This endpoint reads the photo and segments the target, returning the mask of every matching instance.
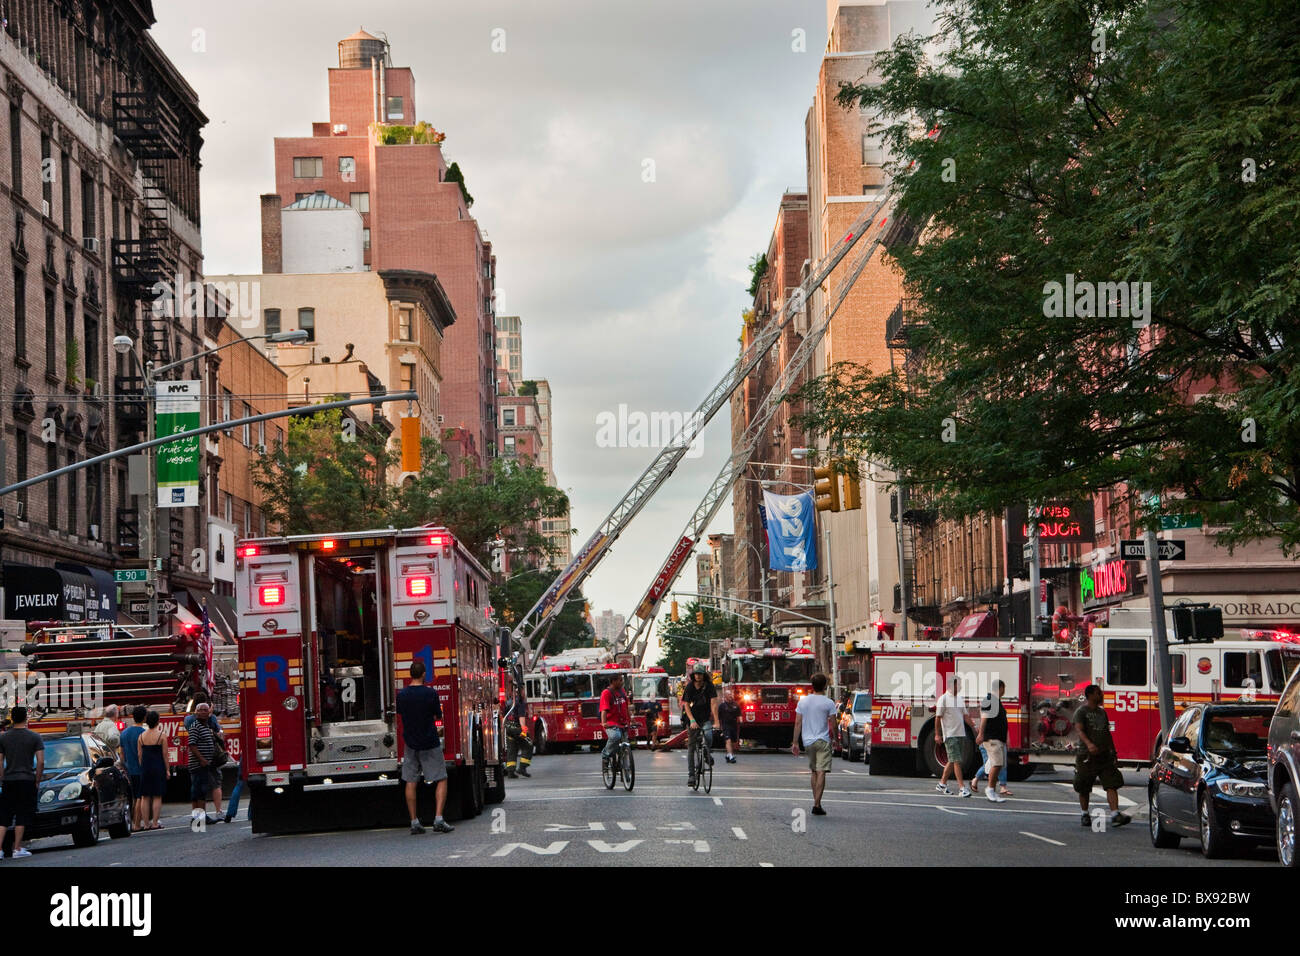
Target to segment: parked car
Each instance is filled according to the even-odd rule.
[[[851,693],[849,700],[840,714],[839,723],[841,746],[841,755],[850,761],[862,760],[870,750],[871,730],[871,695],[869,691],[859,690]]]
[[[25,831],[24,841],[70,833],[77,847],[93,846],[98,842],[102,828],[107,830],[112,838],[129,838],[132,830],[132,796],[129,779],[99,737],[87,733],[75,735],[54,735],[44,738],[44,772],[38,786],[37,811],[34,824]],[[6,836],[5,853],[12,850],[12,830]]]
[[[1293,671],[1279,699],[1268,733],[1268,788],[1270,803],[1275,815],[1275,839],[1279,860],[1285,866],[1293,868],[1297,866],[1297,817],[1300,812],[1300,666]]]
[[[1168,742],[1161,747],[1151,770],[1148,787],[1150,836],[1155,847],[1175,847],[1185,835],[1199,838],[1203,854],[1211,859],[1224,855],[1235,841],[1271,842],[1274,836],[1274,817],[1267,790],[1269,723],[1275,711],[1272,704],[1228,704],[1208,703],[1189,706],[1172,726]]]

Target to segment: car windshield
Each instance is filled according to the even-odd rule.
[[[634,692],[633,697],[637,700],[644,700],[669,697],[667,676],[638,676],[633,679]]]
[[[84,768],[88,766],[88,762],[83,744],[79,739],[63,739],[52,741],[46,741],[44,750],[46,770],[62,770]]]
[[[746,656],[732,659],[729,663],[729,676],[732,682],[739,683],[763,683],[770,682],[772,678],[772,668],[770,659],[754,656]]]
[[[798,658],[779,658],[775,659],[776,671],[776,682],[781,683],[806,683],[810,681],[813,672],[814,662],[811,658],[800,657]]]
[[[869,713],[871,709],[871,700],[869,695],[858,695],[855,699],[853,709],[853,713]]]
[[[552,678],[555,691],[555,697],[559,699],[575,699],[592,696],[590,675],[556,675]]]
[[[1251,713],[1211,712],[1206,714],[1203,723],[1203,746],[1206,751],[1224,756],[1264,755],[1267,751],[1267,741],[1271,712],[1260,711]]]

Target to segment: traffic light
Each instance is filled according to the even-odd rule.
[[[703,626],[704,622],[704,614],[703,610],[697,610],[696,615],[696,622],[698,626]]]
[[[420,428],[420,417],[402,417],[400,424],[401,470],[405,472],[419,472],[421,467]]]
[[[757,609],[752,609],[751,612],[752,621],[757,622],[759,619],[759,613]]]
[[[815,483],[814,487],[815,497],[815,507],[817,511],[826,511],[839,512],[841,508],[838,479],[832,463],[814,468]]]
[[[672,623],[676,623],[679,622],[679,606],[677,601],[673,600],[671,603],[671,609],[670,614]]]
[[[846,461],[847,469],[842,474],[844,489],[844,497],[843,510],[857,510],[861,508],[862,501],[860,479],[856,461]]]

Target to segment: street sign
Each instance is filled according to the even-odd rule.
[[[1184,540],[1167,539],[1158,541],[1159,560],[1186,560],[1186,544]],[[1143,560],[1147,557],[1146,553],[1145,540],[1126,540],[1120,541],[1120,558],[1127,560]]]
[[[1198,528],[1204,527],[1202,516],[1191,514],[1175,514],[1160,516],[1160,524],[1161,530],[1172,530]]]
[[[116,583],[122,583],[145,582],[148,580],[148,573],[147,569],[120,569],[114,571],[114,579]]]
[[[1027,542],[1022,546],[1023,561],[1028,562],[1032,560],[1033,548],[1031,543]]]
[[[145,600],[135,599],[128,602],[128,613],[132,615],[149,614],[149,601]],[[160,614],[170,614],[176,611],[178,606],[176,601],[169,599],[162,599],[158,601],[158,610]]]

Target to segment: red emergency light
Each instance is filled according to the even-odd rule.
[[[431,578],[428,576],[415,576],[406,579],[406,592],[409,597],[427,597],[431,592]]]
[[[336,547],[336,541],[332,539],[326,539],[321,542],[321,546],[322,550],[334,550]]]
[[[569,671],[572,669],[570,665],[556,665],[548,668],[548,670],[553,672],[558,671]]]
[[[665,668],[657,666],[651,666],[645,669],[647,673],[666,673]]]
[[[238,549],[239,556],[244,557],[249,557],[256,556],[260,553],[258,547],[254,545],[248,545]]]
[[[449,536],[438,534],[434,534],[429,537],[428,542],[429,545],[435,547],[445,547],[450,545],[451,541]]]
[[[258,591],[260,604],[264,606],[278,606],[283,604],[285,599],[285,590],[283,586],[278,585],[267,585],[259,587]]]
[[[608,662],[603,665],[603,669],[617,669],[618,665],[612,662]]]
[[[736,655],[749,654],[753,652],[750,649],[746,648],[736,648],[731,651],[731,654]]]
[[[272,735],[272,715],[268,712],[262,712],[255,715],[255,734],[258,739],[270,738]]]

